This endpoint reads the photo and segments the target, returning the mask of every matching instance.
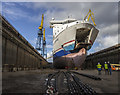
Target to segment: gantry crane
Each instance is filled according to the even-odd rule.
[[[89,11],[85,17],[84,20],[86,20],[87,17],[88,16],[88,22],[90,18],[90,16],[95,26],[97,25],[95,23],[94,13],[92,12],[90,8]],[[89,16],[88,15],[89,15]]]
[[[46,44],[45,33],[45,29],[44,27],[43,34],[43,54],[45,57],[46,59],[47,57],[47,51]]]
[[[47,59],[47,52],[46,45],[45,32],[45,27],[43,30],[43,25],[44,15],[42,13],[42,17],[41,24],[38,28],[39,29],[38,34],[36,45],[36,49],[40,51],[41,51],[41,55],[45,58],[46,57]]]

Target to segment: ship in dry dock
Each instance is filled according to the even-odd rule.
[[[99,31],[95,26],[96,26],[94,20],[92,16],[93,24],[89,22],[90,14],[87,20],[86,18],[88,15],[89,14],[87,14],[85,18],[84,20],[77,20],[72,18],[68,18],[64,20],[56,20],[53,18],[51,22],[50,20],[50,27],[53,28],[53,64],[55,68],[63,68],[67,67],[69,68],[80,67],[81,65],[85,60],[87,52],[92,46],[97,36]],[[91,13],[91,11],[90,9],[88,13],[90,13]]]

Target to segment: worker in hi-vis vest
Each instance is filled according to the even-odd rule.
[[[98,75],[101,75],[101,72],[102,68],[101,70],[102,66],[98,61],[97,67],[98,71]]]
[[[109,74],[108,71],[108,65],[105,61],[104,68],[105,72],[105,76],[107,74]]]

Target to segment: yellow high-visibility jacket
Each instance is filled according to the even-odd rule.
[[[101,68],[102,66],[103,65],[99,64],[98,63],[97,68]]]
[[[105,63],[104,66],[105,69],[108,69],[108,64]]]

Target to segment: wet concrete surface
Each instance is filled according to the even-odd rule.
[[[45,93],[45,87],[46,89],[45,82],[46,77],[47,79],[48,74],[53,73],[59,70],[43,69],[41,70],[24,71],[12,72],[3,72],[2,75],[2,93]],[[84,74],[86,74],[98,76],[103,79],[101,81],[97,80],[95,80],[79,75],[77,75],[81,80],[82,81],[86,84],[90,85],[97,93],[117,93],[119,92],[119,88],[120,86],[118,85],[119,83],[119,78],[118,76],[120,72],[119,73],[115,71],[112,72],[112,75],[105,75],[103,70],[102,72],[102,75],[98,75],[97,72],[97,70],[78,70],[76,71]],[[61,79],[59,79],[58,84],[62,86],[63,85],[65,84],[59,83],[60,82],[62,82],[63,78],[64,77],[60,76]]]

